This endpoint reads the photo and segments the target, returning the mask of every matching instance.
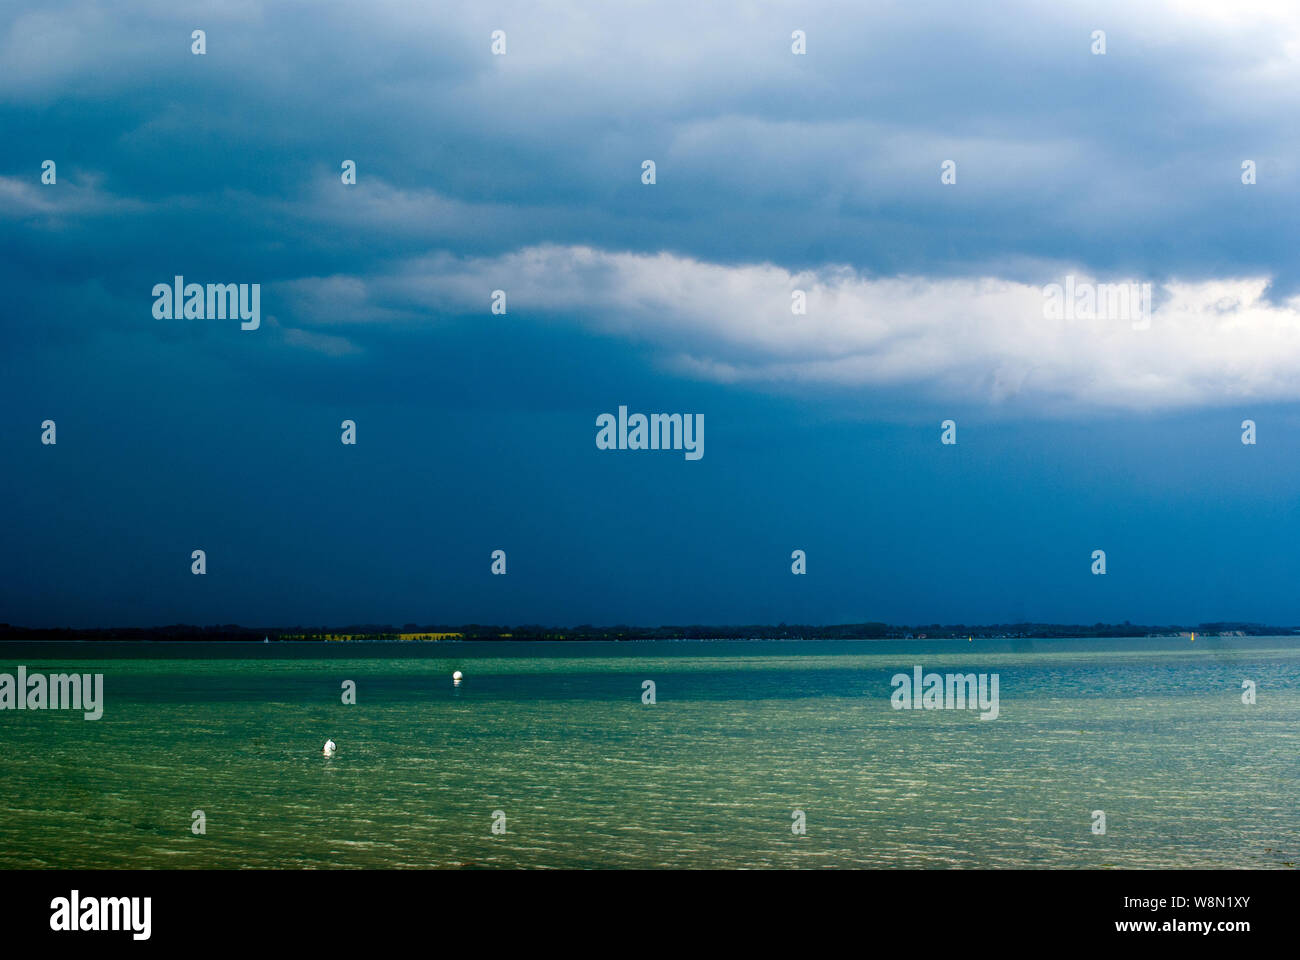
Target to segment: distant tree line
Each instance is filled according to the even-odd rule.
[[[630,625],[561,627],[537,625],[420,625],[409,623],[399,628],[392,625],[300,626],[288,628],[254,628],[231,624],[207,626],[180,624],[159,627],[71,628],[29,628],[0,623],[0,641],[79,640],[129,641],[279,641],[396,642],[406,638],[411,642],[445,642],[449,640],[419,640],[418,635],[452,635],[465,640],[540,641],[582,641],[791,639],[796,640],[960,638],[1032,638],[1165,636],[1194,632],[1209,636],[1236,633],[1254,636],[1299,634],[1297,627],[1235,622],[1204,623],[1195,625],[1139,625],[1128,623],[1096,625],[1028,623],[967,625],[963,624],[899,626],[876,622],[832,625],[766,624],[742,625],[672,625],[644,627]]]

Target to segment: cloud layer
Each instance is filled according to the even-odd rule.
[[[284,342],[326,363],[363,355],[380,324],[428,337],[443,313],[481,310],[491,289],[506,289],[516,323],[541,314],[617,336],[687,376],[758,388],[813,384],[1000,405],[1020,402],[1035,415],[1086,408],[1163,409],[1297,398],[1295,227],[1290,212],[1300,200],[1300,138],[1289,119],[1300,107],[1300,17],[1289,3],[1250,2],[1229,18],[1214,4],[1015,4],[1001,12],[897,3],[854,12],[833,4],[759,5],[737,12],[686,2],[612,12],[581,4],[432,7],[419,3],[138,5],[118,14],[98,3],[74,1],[10,11],[0,20],[0,121],[11,134],[0,147],[0,238],[9,285],[37,276],[121,305],[112,323],[138,330],[142,290],[177,271],[264,284],[281,298],[266,305]],[[1149,331],[1121,322],[1045,322],[1041,288],[1065,276],[1152,283],[1157,307]],[[38,186],[39,162],[59,160],[58,186]],[[341,159],[357,161],[357,186],[338,182]],[[191,56],[189,32],[207,30],[208,54]],[[789,313],[794,288],[809,292],[807,316]],[[489,33],[507,31],[508,55],[491,56]],[[808,55],[790,54],[791,30],[807,32]],[[640,184],[642,160],[657,161],[658,183]],[[1093,30],[1107,31],[1107,55],[1090,54]],[[1242,160],[1257,163],[1258,183],[1240,183]],[[942,161],[957,163],[957,184],[940,184]]]
[[[410,260],[390,275],[367,279],[338,276],[295,281],[285,293],[296,314],[341,324],[486,312],[492,290],[506,287],[510,315],[523,318],[575,318],[594,330],[648,345],[664,360],[686,374],[720,382],[775,386],[826,383],[844,387],[917,387],[935,399],[992,404],[1023,402],[1027,411],[1073,407],[1152,409],[1300,399],[1300,297],[1276,305],[1265,298],[1268,277],[1169,283],[1153,293],[1149,314],[1135,300],[1131,312],[1108,317],[1103,306],[1086,318],[1053,317],[1046,287],[993,278],[865,277],[848,266],[796,272],[772,265],[726,266],[668,254],[611,253],[586,247],[537,246],[499,257],[463,259],[441,254]],[[1078,273],[1074,285],[1131,283],[1133,278],[1097,278]],[[794,291],[803,292],[807,313],[793,313]]]

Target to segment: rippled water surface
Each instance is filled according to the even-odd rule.
[[[180,659],[171,647],[74,644],[0,651],[0,672],[103,672],[104,718],[90,723],[74,712],[0,710],[0,867],[911,867],[1294,867],[1300,859],[1300,643],[1293,639],[1120,641],[515,644],[460,643],[397,647],[281,644],[185,648],[212,658]],[[999,674],[1001,716],[989,723],[970,710],[892,710],[890,677],[918,665],[938,671]],[[1242,704],[1242,679],[1258,684],[1258,703]],[[1105,810],[1108,833],[1093,835],[1091,811]],[[340,702],[344,680],[356,681],[357,705]],[[806,812],[807,835],[790,831],[795,809]],[[206,814],[206,836],[190,832],[195,809]],[[642,681],[656,683],[657,703],[642,704]],[[492,835],[493,811],[504,812],[507,833]],[[339,744],[334,758],[320,755],[326,737]],[[459,689],[449,679],[455,668],[467,675]]]

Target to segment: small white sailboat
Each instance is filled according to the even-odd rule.
[[[326,757],[332,757],[336,751],[336,745],[332,739],[327,739],[323,748],[323,755]]]

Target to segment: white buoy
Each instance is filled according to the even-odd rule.
[[[327,739],[323,748],[323,755],[327,757],[333,756],[336,750],[336,745],[332,739]]]
[[[463,678],[462,672],[457,669],[452,676],[454,685],[459,685]]]

